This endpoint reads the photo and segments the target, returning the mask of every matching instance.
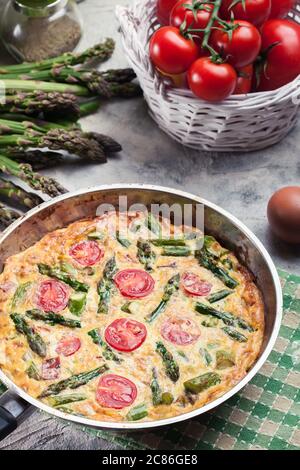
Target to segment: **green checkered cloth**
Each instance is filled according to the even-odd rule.
[[[282,282],[284,297],[284,314],[279,336],[274,348],[265,364],[260,371],[244,389],[217,408],[194,419],[162,428],[158,431],[152,431],[133,433],[117,433],[84,428],[85,432],[117,444],[125,449],[166,449],[209,450],[217,449],[226,450],[266,449],[275,450],[300,450],[300,289],[300,276],[295,275],[279,270],[279,274]]]

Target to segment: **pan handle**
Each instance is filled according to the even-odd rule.
[[[6,437],[16,429],[19,423],[20,423],[33,411],[33,407],[27,402],[18,396],[11,392],[7,390],[0,398],[0,441]]]

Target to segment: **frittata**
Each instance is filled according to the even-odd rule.
[[[264,310],[261,295],[249,271],[241,265],[233,253],[223,248],[213,237],[205,235],[193,228],[185,227],[181,232],[167,220],[141,212],[115,213],[111,212],[95,219],[78,221],[65,228],[49,233],[33,246],[9,258],[0,277],[0,366],[4,373],[30,395],[59,410],[95,420],[112,421],[158,420],[182,414],[201,407],[225,393],[244,377],[259,355],[264,331]]]

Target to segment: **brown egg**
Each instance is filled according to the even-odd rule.
[[[300,243],[300,186],[291,186],[282,188],[275,192],[269,201],[267,212],[270,225],[274,233],[283,240],[292,243]]]

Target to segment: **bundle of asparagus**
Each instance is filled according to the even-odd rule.
[[[69,154],[86,160],[102,163],[106,161],[108,155],[122,150],[121,146],[111,137],[95,132],[85,132],[82,128],[79,119],[97,111],[102,101],[113,98],[130,98],[141,94],[139,86],[133,82],[136,76],[131,68],[101,71],[89,67],[93,61],[102,62],[110,58],[114,50],[114,41],[110,38],[80,53],[67,53],[58,57],[34,63],[26,63],[0,67],[0,78],[6,92],[5,104],[0,104],[0,170],[5,174],[19,178],[31,188],[42,192],[52,197],[62,194],[67,191],[58,182],[37,172],[40,168],[47,168],[61,162],[64,155]],[[5,179],[0,179],[0,199],[22,210],[30,209],[42,201],[40,197]],[[0,226],[5,227],[22,215],[14,209],[7,207],[1,201],[0,206]]]

